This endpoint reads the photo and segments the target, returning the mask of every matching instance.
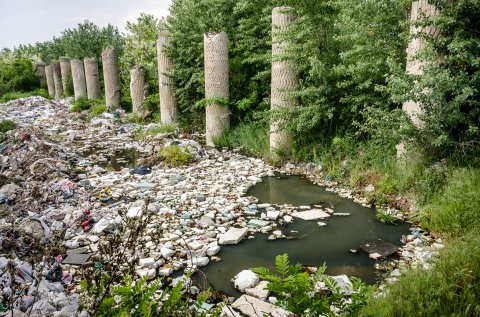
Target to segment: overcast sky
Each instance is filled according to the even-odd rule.
[[[12,48],[21,44],[32,44],[38,41],[46,41],[51,39],[55,36],[59,36],[61,31],[67,28],[74,28],[80,23],[87,19],[100,26],[104,26],[110,23],[118,27],[122,33],[127,21],[134,21],[141,12],[152,14],[158,18],[167,15],[171,0],[0,0],[0,49],[5,47]]]

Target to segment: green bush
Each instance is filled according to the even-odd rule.
[[[15,129],[16,125],[16,123],[14,121],[10,120],[3,120],[1,121],[0,122],[0,132],[3,133],[7,132],[7,131]]]
[[[91,100],[88,99],[84,97],[81,97],[79,98],[73,102],[72,108],[69,110],[72,112],[81,112],[86,110],[90,110],[94,105],[95,107],[95,101]]]
[[[365,306],[367,294],[370,288],[369,288],[357,278],[351,278],[353,286],[352,290],[352,294],[348,299],[341,291],[334,279],[325,274],[326,266],[320,267],[314,275],[310,276],[308,272],[305,272],[300,264],[290,265],[287,254],[276,256],[275,263],[277,272],[273,272],[266,268],[260,267],[251,269],[261,278],[269,281],[267,288],[278,297],[277,305],[302,316],[333,316],[332,306],[336,308],[341,316],[357,316],[359,311]],[[331,292],[324,292],[316,288],[317,282],[323,282]]]
[[[30,91],[40,87],[40,81],[35,72],[31,59],[24,57],[17,57],[14,56],[10,57],[6,57],[0,60],[0,96],[10,92]]]
[[[159,154],[163,157],[165,163],[171,166],[178,166],[185,165],[193,161],[194,157],[188,150],[187,148],[178,146],[178,145],[173,144],[163,148]]]
[[[105,104],[101,104],[97,103],[96,104],[92,106],[90,110],[91,110],[91,116],[98,116],[107,111],[107,108]]]
[[[160,98],[158,93],[154,93],[156,94],[151,94],[145,99],[144,104],[145,108],[151,113],[159,113],[159,110]]]

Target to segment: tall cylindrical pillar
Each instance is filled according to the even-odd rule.
[[[406,73],[412,75],[423,75],[425,67],[428,66],[429,61],[420,58],[419,54],[426,49],[428,43],[427,42],[426,35],[427,35],[434,39],[438,38],[440,30],[436,25],[418,25],[418,21],[425,18],[430,18],[438,15],[439,13],[437,8],[433,5],[428,3],[428,0],[418,0],[412,2],[411,15],[410,19],[411,23],[410,30],[410,40],[408,44],[407,53]],[[409,100],[402,105],[402,109],[406,112],[414,124],[417,126],[421,126],[421,121],[420,117],[422,113],[421,105],[418,101]],[[406,153],[405,144],[402,143],[397,146],[397,157],[400,158]]]
[[[164,49],[170,45],[170,38],[164,35],[160,35],[157,41],[157,50],[158,68],[159,86],[160,104],[161,122],[164,124],[177,124],[179,113],[177,101],[174,92],[174,84],[173,80],[170,76],[170,70],[172,64]]]
[[[206,111],[206,141],[208,146],[214,146],[215,140],[219,138],[225,131],[229,129],[230,123],[230,110],[228,104],[229,92],[228,35],[224,32],[218,33],[204,33],[204,57],[205,79],[205,97],[207,102]]]
[[[59,63],[54,63],[53,65],[52,63],[53,69],[53,75],[55,90],[55,99],[59,99],[61,98],[63,94],[63,90],[61,74],[61,68]]]
[[[54,98],[55,96],[55,88],[53,74],[53,65],[50,64],[45,66],[45,72],[47,83],[48,93],[51,98]]]
[[[100,91],[99,72],[98,63],[95,57],[85,58],[84,61],[85,79],[86,83],[87,95],[89,100],[96,100],[100,98]]]
[[[85,79],[84,66],[81,60],[71,60],[71,67],[73,84],[75,100],[79,99],[80,98],[86,98],[87,96],[86,83]]]
[[[68,58],[62,57],[60,59],[60,63],[61,73],[62,83],[63,93],[66,95],[68,91],[69,83],[71,80],[71,66],[70,61]]]
[[[145,74],[143,70],[136,66],[131,69],[130,73],[131,77],[130,86],[130,91],[132,102],[132,112],[137,114],[143,117],[146,116],[147,112],[146,107],[145,109],[144,103],[147,93],[147,88],[145,78]]]
[[[105,93],[106,105],[109,111],[112,111],[120,107],[120,87],[118,67],[118,57],[114,48],[108,48],[103,51],[102,56],[103,69],[105,89]]]
[[[285,59],[284,55],[289,44],[285,39],[285,33],[290,24],[295,20],[295,15],[292,7],[277,7],[272,10],[272,59],[271,82],[271,104],[272,118],[270,124],[270,151],[271,155],[274,160],[278,159],[280,154],[288,156],[291,152],[292,140],[290,133],[284,128],[286,121],[278,119],[278,110],[289,107],[293,107],[296,103],[291,93],[298,87],[298,80],[293,63]]]

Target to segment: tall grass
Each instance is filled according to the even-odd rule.
[[[435,196],[432,202],[424,208],[422,217],[425,226],[432,231],[444,232],[454,237],[458,237],[475,230],[480,234],[480,169],[468,168],[460,168],[452,170],[448,178],[444,189]]]
[[[268,126],[264,124],[248,122],[240,123],[240,124],[233,129],[226,133],[219,139],[215,140],[215,144],[220,147],[239,148],[244,154],[269,159],[269,134]]]
[[[412,269],[400,278],[398,282],[390,286],[386,297],[371,297],[361,315],[368,316],[480,316],[480,232],[477,227],[465,236],[451,241],[435,262],[434,269],[428,270]]]

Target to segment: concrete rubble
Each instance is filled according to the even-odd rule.
[[[102,244],[120,227],[131,221],[145,219],[149,221],[135,251],[127,255],[129,262],[134,263],[136,275],[151,278],[168,276],[182,269],[195,271],[199,267],[207,265],[225,245],[241,243],[242,239],[251,238],[258,232],[272,232],[271,239],[284,237],[278,226],[293,221],[294,217],[310,220],[325,219],[334,211],[265,204],[259,205],[257,198],[245,196],[248,188],[262,181],[264,176],[273,176],[276,170],[260,159],[249,158],[237,153],[201,147],[201,136],[186,137],[172,133],[162,133],[140,139],[136,137],[140,126],[127,122],[121,110],[91,118],[85,113],[70,113],[71,99],[63,99],[52,101],[37,96],[15,100],[0,106],[0,118],[16,121],[17,128],[6,133],[8,140],[0,145],[0,298],[13,297],[13,307],[16,317],[29,312],[31,316],[87,316],[86,312],[76,312],[80,305],[80,265],[96,263],[94,259],[102,255]],[[263,301],[268,296],[264,281],[242,287],[246,292],[259,298],[244,295],[231,306],[247,316],[253,316],[251,303],[255,303],[254,309],[273,316],[290,316],[290,313]],[[408,236],[409,244],[403,249],[402,258],[426,266],[441,244],[428,241],[435,250],[430,253],[416,249],[425,242],[422,237]],[[170,167],[163,162],[159,153],[162,148],[172,144],[186,148],[194,157],[194,162],[186,166]],[[50,251],[33,257],[31,247],[38,244]],[[291,173],[296,167],[287,165],[282,172]],[[354,198],[350,191],[339,192],[344,197]],[[10,268],[14,269],[14,283],[10,278]],[[142,129],[154,128],[156,124],[149,124]]]

